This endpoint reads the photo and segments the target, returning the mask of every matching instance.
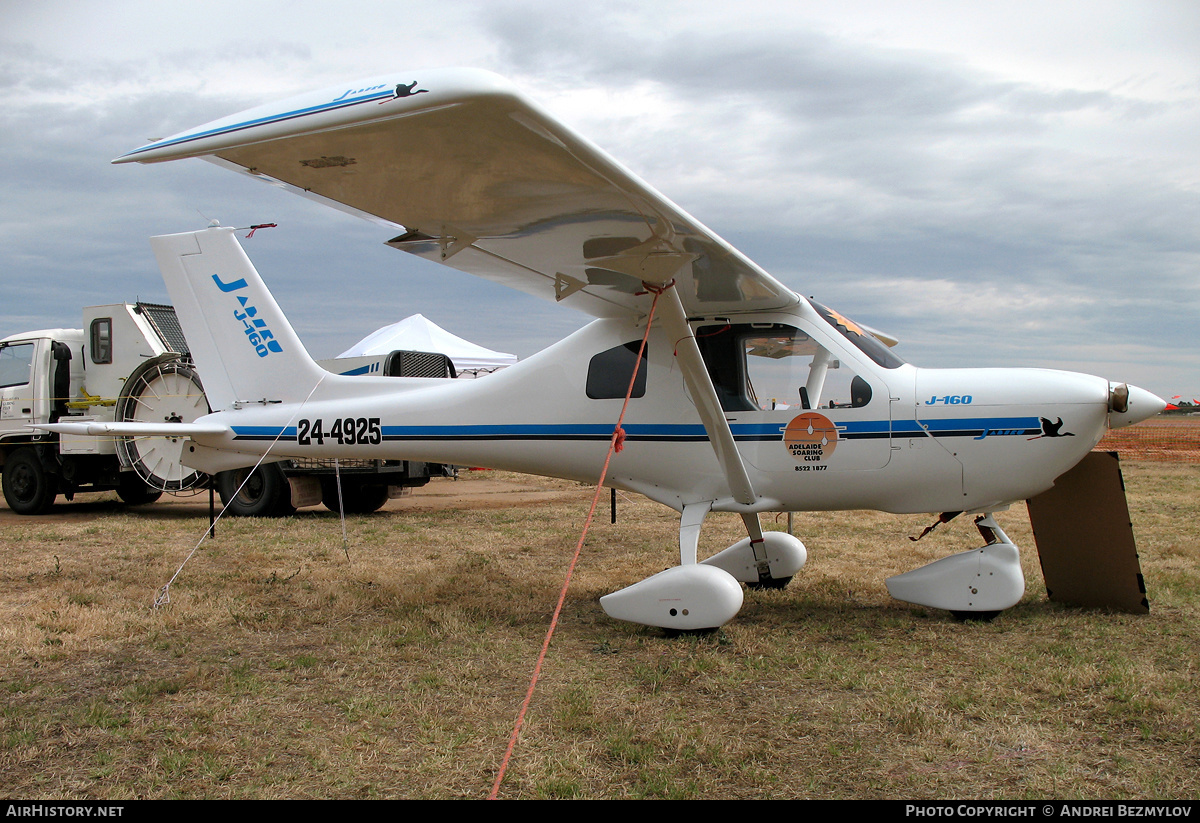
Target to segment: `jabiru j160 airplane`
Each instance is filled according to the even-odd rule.
[[[158,237],[151,242],[214,411],[190,423],[58,424],[57,432],[175,437],[182,444],[183,463],[210,473],[288,457],[392,458],[487,466],[594,483],[614,437],[615,422],[630,386],[624,449],[613,457],[606,484],[649,497],[680,512],[680,565],[601,599],[612,617],[679,630],[715,627],[733,618],[743,602],[741,585],[783,586],[807,560],[801,540],[760,527],[763,512],[859,509],[977,514],[988,543],[888,580],[889,591],[898,599],[967,614],[999,611],[1017,604],[1025,589],[1016,549],[990,515],[1049,488],[1091,450],[1108,428],[1129,425],[1159,412],[1165,403],[1147,391],[1085,374],[1026,368],[921,369],[894,354],[893,340],[786,287],[612,158],[492,74],[474,70],[440,70],[391,75],[324,90],[228,117],[133,150],[114,161],[152,163],[196,156],[362,216],[386,227],[388,246],[584,311],[597,319],[559,343],[500,373],[475,381],[337,376],[312,361],[229,227]],[[699,563],[696,542],[707,513],[738,512],[747,538]]]

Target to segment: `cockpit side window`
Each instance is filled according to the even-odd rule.
[[[723,410],[740,411],[863,407],[870,403],[873,393],[869,382],[842,365],[837,356],[803,331],[793,327],[779,324],[742,324],[736,325],[701,327],[696,332],[697,341]]]
[[[740,344],[740,327],[728,324],[721,326],[706,326],[696,329],[696,341],[723,411],[751,411],[759,408],[746,389],[745,356]]]

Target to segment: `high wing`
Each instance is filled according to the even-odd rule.
[[[339,86],[237,114],[134,150],[113,161],[150,163],[186,157],[201,157],[397,228],[391,246],[604,318],[646,311],[643,281],[660,285],[674,278],[684,311],[689,316],[776,309],[795,303],[798,296],[608,155],[557,121],[497,75],[477,70],[452,69],[383,76],[351,86]]]

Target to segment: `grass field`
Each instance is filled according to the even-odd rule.
[[[223,520],[172,585],[168,607],[149,605],[199,539],[207,522],[203,497],[126,511],[106,497],[58,506],[50,516],[24,519],[0,510],[5,561],[0,586],[0,796],[23,798],[481,798],[490,790],[592,491],[568,482],[475,472],[461,481],[441,481],[375,515],[348,519],[348,553],[335,514],[310,511],[279,521]],[[500,797],[711,798],[1193,798],[1200,795],[1200,561],[1200,467],[1147,461],[1123,464],[1151,607],[1148,617],[1072,610],[1047,602],[1023,506],[997,517],[1021,548],[1029,588],[1023,602],[990,624],[966,624],[889,599],[883,578],[977,543],[969,518],[960,518],[916,544],[909,541],[930,519],[858,512],[796,516],[796,533],[809,545],[810,564],[783,592],[748,592],[741,614],[716,634],[676,637],[607,619],[596,598],[677,562],[677,514],[642,500],[622,500],[617,525],[595,524]],[[701,553],[712,553],[742,536],[737,517],[712,515],[702,537]]]

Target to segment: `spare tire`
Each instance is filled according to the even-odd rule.
[[[142,505],[152,503],[158,500],[164,494],[161,490],[148,486],[136,472],[125,472],[120,475],[119,484],[117,488],[117,493],[121,500],[128,505]]]
[[[296,509],[291,503],[291,487],[281,467],[273,463],[259,466],[253,470],[246,468],[221,472],[216,475],[217,490],[228,512],[236,516],[257,517],[279,517],[293,515]]]
[[[388,485],[374,483],[364,483],[360,479],[343,477],[341,481],[342,487],[342,507],[347,514],[365,514],[374,512],[381,508],[388,500]],[[339,500],[336,477],[323,477],[321,482],[322,492],[322,502],[328,510],[339,512]]]

